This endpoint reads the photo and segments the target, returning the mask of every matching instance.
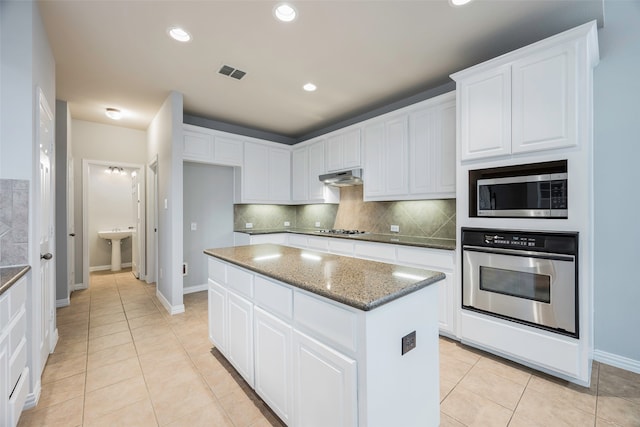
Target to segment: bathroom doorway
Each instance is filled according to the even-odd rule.
[[[145,203],[145,182],[144,175],[145,169],[143,165],[118,162],[113,162],[83,159],[83,186],[82,213],[83,227],[82,234],[83,250],[83,282],[89,287],[89,275],[91,271],[109,270],[120,261],[121,268],[133,268],[137,277],[143,279],[145,272]],[[126,237],[121,240],[113,240],[99,236],[99,232],[120,230]],[[112,242],[119,245],[119,261],[113,248]]]

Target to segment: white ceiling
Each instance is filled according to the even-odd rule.
[[[125,116],[117,125],[145,130],[171,89],[183,93],[185,113],[296,138],[349,117],[449,82],[449,74],[594,19],[603,25],[603,0],[477,0],[464,7],[452,7],[447,0],[326,1],[292,0],[300,16],[292,23],[277,22],[271,12],[277,1],[117,0],[41,0],[40,10],[56,62],[56,98],[67,101],[74,119],[115,124],[103,114],[106,106],[124,110]],[[180,25],[193,35],[192,41],[182,44],[168,38],[167,28]],[[248,72],[240,81],[216,73],[224,63]],[[302,85],[310,80],[319,87],[315,93],[303,92]]]

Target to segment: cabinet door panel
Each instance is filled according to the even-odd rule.
[[[241,166],[243,158],[243,141],[221,137],[216,137],[214,145],[214,158],[216,163],[231,166]]]
[[[364,190],[365,196],[380,196],[384,194],[385,186],[385,175],[384,158],[385,152],[384,148],[385,142],[385,136],[384,123],[379,123],[368,126],[364,129],[364,155],[365,159],[364,166]]]
[[[294,416],[295,420],[294,425],[326,427],[357,426],[357,368],[355,360],[349,358],[310,338],[305,335],[294,331],[294,369],[295,385],[294,390],[296,411]]]
[[[324,142],[322,141],[308,147],[308,184],[309,188],[308,192],[308,196],[311,201],[322,201],[324,198],[324,184],[319,180],[319,176],[325,173],[325,153]]]
[[[342,148],[342,137],[338,134],[327,139],[326,144],[326,161],[327,171],[330,172],[339,170],[343,168],[343,164],[342,157],[343,159]]]
[[[438,138],[435,144],[435,164],[434,164],[436,187],[436,192],[441,193],[455,193],[456,189],[456,109],[455,102],[451,102],[442,106],[439,111],[438,129],[439,133]]]
[[[425,194],[433,192],[435,187],[434,176],[432,169],[434,163],[432,146],[434,142],[436,108],[432,107],[413,113],[410,118],[410,192],[414,194]],[[454,174],[455,172],[455,162],[454,164]]]
[[[243,298],[229,291],[227,294],[227,313],[228,335],[227,339],[228,353],[228,359],[250,386],[254,387],[253,332],[253,308],[251,303]]]
[[[227,355],[226,346],[227,317],[226,315],[226,290],[221,286],[209,279],[208,300],[208,306],[209,338],[212,344],[222,353]]]
[[[213,136],[211,135],[186,130],[184,131],[183,150],[183,157],[185,160],[206,161],[213,161]]]
[[[345,133],[343,136],[343,147],[342,151],[343,157],[343,168],[355,168],[361,166],[361,144],[360,129],[356,129]]]
[[[475,76],[459,83],[459,91],[461,114],[461,156],[463,160],[510,154],[511,150],[511,66],[505,66]]]
[[[269,151],[267,147],[258,144],[250,143],[246,143],[244,161],[242,174],[243,178],[242,189],[243,187],[243,199],[250,201],[259,201],[268,199],[269,184],[268,175],[268,165]]]
[[[306,201],[309,197],[308,190],[309,192],[309,184],[310,174],[308,171],[308,165],[309,161],[308,156],[308,148],[293,150],[292,155],[292,201]]]
[[[291,354],[292,330],[291,326],[283,322],[259,308],[255,308],[254,314],[255,324],[255,390],[276,413],[281,419],[288,423],[291,419],[293,400],[293,389]]]
[[[386,185],[385,194],[390,195],[402,195],[408,193],[408,184],[407,133],[408,121],[406,115],[396,119],[390,120],[385,123],[385,151],[384,160],[386,163]]]
[[[577,111],[575,101],[575,61],[573,49],[566,46],[559,47],[529,56],[513,63],[513,152],[524,152],[572,146],[577,144],[575,129]]]
[[[269,185],[269,199],[275,201],[289,201],[291,196],[290,195],[291,164],[290,153],[288,150],[283,150],[271,148],[269,151],[269,177],[268,181]]]

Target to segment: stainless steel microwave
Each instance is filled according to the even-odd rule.
[[[549,218],[567,218],[568,214],[567,173],[515,176],[477,180],[477,215],[481,217],[526,217]]]

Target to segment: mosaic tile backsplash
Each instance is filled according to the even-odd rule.
[[[283,229],[285,220],[289,222],[291,228],[305,229],[328,228],[356,229],[378,234],[391,234],[390,229],[391,224],[399,226],[401,235],[436,238],[456,239],[456,204],[455,199],[385,202],[363,202],[363,186],[341,187],[340,204],[320,204],[293,206],[273,205],[234,205],[234,230],[244,230],[247,223],[252,223],[255,230]],[[320,226],[316,227],[315,222],[320,222]]]
[[[25,180],[20,180],[0,179],[0,267],[22,265],[28,264],[28,229],[29,207],[29,181]]]

